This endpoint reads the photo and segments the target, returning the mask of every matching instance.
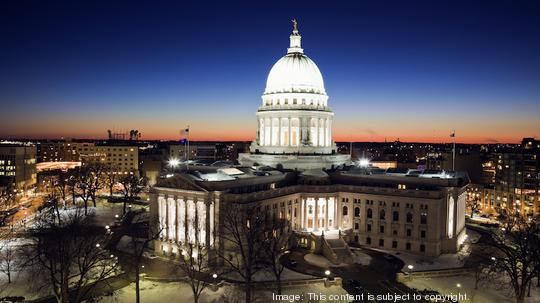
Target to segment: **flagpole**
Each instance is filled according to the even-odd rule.
[[[187,129],[187,157],[186,168],[188,168],[189,165],[189,159],[190,155],[189,150],[189,139],[190,131],[190,127],[188,124]],[[186,169],[188,170],[190,169],[188,169]]]
[[[453,149],[452,154],[453,152],[452,157],[452,170],[455,171],[455,129],[453,132]]]

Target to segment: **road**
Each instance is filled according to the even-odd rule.
[[[364,294],[364,300],[354,301],[357,302],[378,302],[375,300],[368,300],[368,293],[374,296],[381,295],[397,295],[405,297],[398,302],[414,302],[416,303],[425,301],[413,300],[414,291],[403,284],[396,282],[395,277],[396,273],[400,271],[403,266],[403,262],[395,257],[385,257],[383,253],[366,249],[362,252],[367,254],[372,258],[369,265],[354,264],[346,266],[330,267],[331,276],[337,277],[341,277],[343,281],[343,287],[349,294],[356,295]],[[324,268],[320,268],[310,264],[304,260],[304,255],[309,252],[305,250],[295,250],[283,258],[282,261],[289,269],[299,272],[316,276],[325,277]],[[361,288],[355,287],[354,283],[350,283],[351,280],[359,281]],[[291,266],[291,260],[295,261],[296,265]]]

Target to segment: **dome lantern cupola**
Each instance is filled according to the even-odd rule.
[[[298,30],[297,26],[297,22],[296,19],[292,19],[293,25],[293,30],[290,36],[290,46],[288,49],[288,54],[295,53],[299,53],[303,54],[303,50],[301,47],[301,37]]]

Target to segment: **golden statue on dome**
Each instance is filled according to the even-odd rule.
[[[293,25],[293,31],[298,31],[297,26],[297,20],[295,19],[290,20],[292,21]]]

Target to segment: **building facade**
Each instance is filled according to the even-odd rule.
[[[263,177],[252,168],[234,168],[241,171],[232,177],[219,169],[208,173],[193,172],[163,179],[153,189],[151,207],[153,224],[161,226],[164,231],[161,238],[156,243],[156,251],[162,254],[169,255],[177,253],[182,244],[194,239],[193,230],[201,232],[199,239],[207,239],[206,245],[220,247],[220,209],[235,203],[255,207],[264,215],[288,220],[298,239],[297,245],[315,249],[317,245],[311,240],[321,241],[323,233],[327,239],[339,237],[348,243],[392,250],[416,252],[430,256],[456,252],[465,235],[465,209],[468,179],[466,175],[445,176],[442,172],[436,175],[415,177],[384,174],[372,175],[347,171],[336,171],[322,176],[311,176],[294,172],[284,173],[273,170]]]
[[[28,144],[0,144],[0,178],[13,182],[16,189],[25,190],[32,188],[37,183],[36,164],[36,146]]]
[[[83,165],[92,162],[99,162],[104,164],[111,169],[119,174],[137,174],[139,170],[139,150],[138,146],[130,145],[97,145],[93,143],[85,143],[79,146],[78,152],[80,155],[81,161]]]
[[[540,214],[540,140],[536,140],[532,138],[524,138],[519,149],[507,152],[499,152],[494,154],[495,176],[495,182],[493,188],[488,188],[484,189],[482,199],[483,211],[494,211],[499,208],[502,209],[515,209],[526,215],[536,215]]]

